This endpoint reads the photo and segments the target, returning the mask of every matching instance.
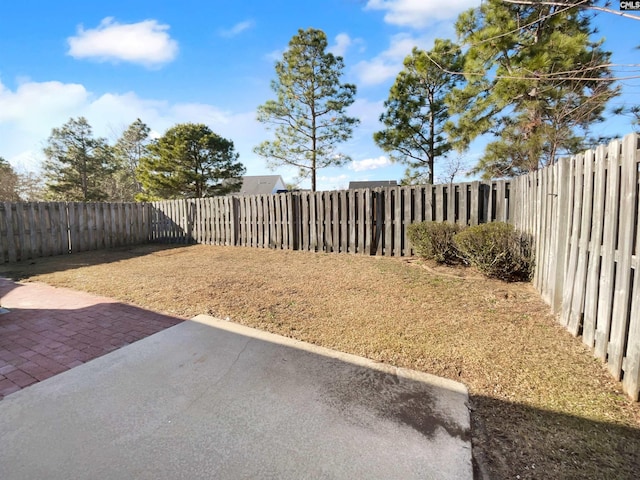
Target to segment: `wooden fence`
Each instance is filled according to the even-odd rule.
[[[574,335],[581,335],[583,343],[593,350],[595,356],[605,361],[612,375],[623,382],[623,390],[637,401],[640,395],[640,229],[638,219],[640,206],[640,144],[637,135],[628,135],[622,142],[616,141],[570,158],[562,159],[552,166],[512,180],[512,196],[517,199],[512,221],[519,228],[532,234],[536,240],[536,267],[534,284],[559,317],[559,321]]]
[[[411,250],[407,236],[407,225],[427,220],[449,221],[465,225],[473,225],[494,220],[508,221],[510,205],[510,181],[496,181],[487,183],[477,182],[430,186],[387,187],[383,188],[317,192],[299,192],[270,195],[235,196],[153,202],[151,240],[167,242],[249,246],[253,247],[394,256],[411,255]]]
[[[0,203],[0,263],[23,261],[39,257],[143,243],[150,241],[160,242],[250,246],[255,247],[402,256],[411,253],[405,228],[411,223],[427,220],[450,221],[470,226],[492,220],[508,220],[510,205],[510,181],[499,181],[487,183],[477,182],[431,186],[419,186],[320,192],[299,192],[273,195],[235,196],[164,201],[150,204],[136,203],[84,203],[64,202],[42,203]]]
[[[22,261],[39,257],[143,243],[149,240],[151,206],[137,203],[83,203],[65,202],[43,203],[0,203],[0,263]]]

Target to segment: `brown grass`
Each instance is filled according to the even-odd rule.
[[[279,334],[399,366],[416,369],[464,382],[470,388],[474,452],[480,470],[494,479],[525,478],[589,479],[636,478],[640,469],[640,405],[628,400],[602,366],[580,342],[558,325],[531,285],[488,280],[466,270],[427,267],[417,260],[211,246],[168,247],[147,246],[130,249],[95,252],[39,260],[30,265],[0,267],[0,274],[93,292],[157,311],[185,317],[206,313]]]

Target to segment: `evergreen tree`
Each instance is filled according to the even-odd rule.
[[[601,43],[591,40],[590,18],[583,10],[560,4],[546,4],[535,2],[524,4],[505,3],[501,0],[486,0],[481,6],[461,14],[455,26],[462,49],[466,47],[464,68],[466,83],[464,87],[454,89],[447,100],[452,112],[459,115],[457,122],[448,124],[447,131],[459,149],[465,149],[476,137],[489,133],[496,139],[489,144],[475,171],[484,173],[485,177],[509,176],[533,170],[553,162],[558,154],[579,151],[592,123],[604,120],[602,116],[606,103],[619,92],[613,86],[612,75],[608,67],[610,54],[601,48]]]
[[[204,124],[185,123],[173,126],[162,137],[148,145],[148,155],[140,158],[137,170],[143,192],[136,197],[140,200],[148,200],[183,198],[198,198],[231,193],[240,189],[241,184],[240,177],[246,172],[244,167],[238,160],[238,155],[234,150],[233,142],[214,133]]]
[[[340,79],[344,65],[342,57],[326,52],[327,40],[324,31],[311,29],[301,30],[290,41],[281,61],[275,64],[277,79],[272,82],[272,88],[277,96],[277,100],[269,100],[258,108],[257,120],[275,128],[275,139],[261,144],[254,149],[255,153],[266,158],[271,166],[290,165],[298,168],[300,177],[310,176],[312,191],[316,190],[316,171],[329,166],[339,166],[351,161],[349,157],[336,151],[336,145],[349,139],[360,120],[346,115],[345,111],[354,101],[357,86],[350,84],[341,84]]]
[[[18,189],[19,187],[19,177],[11,165],[4,158],[0,157],[0,201],[16,202],[20,200]]]
[[[112,200],[129,202],[135,200],[137,194],[142,193],[142,186],[137,177],[137,171],[141,158],[148,154],[149,136],[150,130],[148,126],[138,118],[127,129],[123,131],[113,147],[114,155],[115,170],[108,183],[109,198]]]
[[[76,119],[70,119],[63,127],[53,129],[44,152],[46,159],[43,165],[45,173],[45,185],[47,197],[51,199],[71,201],[101,201],[108,198],[104,188],[104,183],[113,170],[113,158],[112,151],[104,138],[94,138],[91,127],[83,116]]]
[[[18,172],[18,192],[21,201],[31,202],[38,201],[42,201],[46,199],[44,184],[40,175],[32,171]]]
[[[448,107],[445,102],[445,97],[456,84],[463,80],[461,76],[449,72],[462,69],[462,57],[460,49],[447,40],[438,40],[431,51],[427,52],[414,48],[412,52],[404,61],[404,67],[397,77],[385,103],[386,111],[379,117],[385,129],[374,134],[374,140],[385,152],[398,152],[392,158],[408,166],[403,183],[414,183],[419,180],[430,184],[434,184],[434,166],[437,158],[445,156],[453,148],[444,132],[444,126],[449,117]]]

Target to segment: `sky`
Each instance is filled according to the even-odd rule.
[[[435,38],[455,38],[454,21],[462,11],[480,5],[480,0],[326,0],[316,2],[237,0],[111,0],[107,2],[68,0],[29,2],[2,0],[0,15],[0,154],[20,172],[39,170],[43,157],[42,150],[53,128],[61,126],[71,118],[86,116],[96,135],[114,141],[127,126],[140,117],[157,136],[179,122],[205,123],[216,133],[232,141],[249,175],[280,174],[287,183],[293,180],[297,172],[287,166],[269,170],[264,159],[254,154],[252,148],[273,135],[255,119],[257,107],[275,96],[269,84],[276,78],[274,66],[298,29],[316,28],[325,31],[331,52],[344,58],[345,67],[342,81],[357,85],[356,100],[347,112],[361,121],[351,140],[340,145],[339,150],[353,158],[345,167],[321,169],[318,173],[318,190],[345,189],[352,180],[401,180],[405,166],[391,162],[388,155],[374,144],[373,133],[382,128],[378,120],[384,109],[383,104],[407,54],[415,47],[430,49]],[[623,95],[612,102],[610,106],[640,104],[640,78],[626,78],[640,74],[640,21],[613,14],[600,13],[594,22],[606,49],[613,52],[614,71],[622,78]],[[629,118],[612,117],[592,130],[595,135],[623,135],[632,131]],[[480,156],[487,139],[479,139],[459,158],[464,166],[472,167]],[[436,167],[436,179],[445,176],[446,164]],[[303,181],[299,188],[309,188],[309,181]]]

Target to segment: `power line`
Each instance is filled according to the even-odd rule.
[[[500,75],[496,75],[493,79],[530,80],[542,80],[547,79],[557,81],[574,81],[605,82],[624,81],[628,80],[639,79],[640,75],[631,75],[601,78],[566,76],[567,75],[606,68],[613,68],[618,67],[631,68],[640,67],[640,64],[602,64],[600,65],[585,67],[580,69],[557,72],[544,73],[538,72],[530,72],[532,76]],[[588,8],[619,13],[612,10],[601,7],[595,8],[590,5],[585,4],[590,0],[580,0],[574,3],[521,0],[501,0],[505,3],[527,5],[541,5],[558,6],[565,7],[542,16],[529,23],[498,35],[469,44],[469,49],[498,39],[520,31],[550,18],[554,16],[565,12],[574,8]],[[474,76],[484,77],[487,74],[478,72],[455,72],[444,68],[426,52],[425,53],[427,58],[440,70],[451,75]],[[628,16],[634,19],[640,20],[640,17]]]
[[[636,20],[640,20],[640,16],[633,15],[622,11],[617,11],[606,7],[602,7],[594,5],[582,5],[586,2],[581,1],[571,4],[568,2],[537,1],[523,0],[500,0],[506,3],[525,5],[538,5],[561,6],[570,5],[571,8],[574,7],[599,11],[609,13]]]

